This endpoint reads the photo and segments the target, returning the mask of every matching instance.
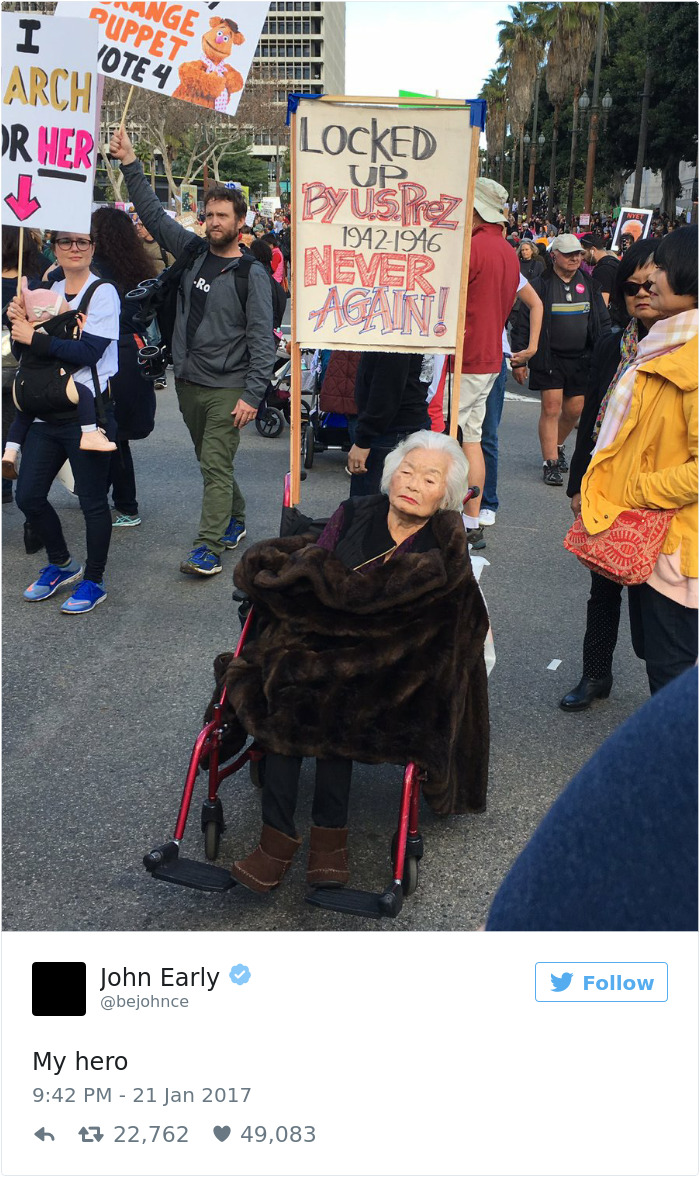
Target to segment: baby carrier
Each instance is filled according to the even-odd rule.
[[[53,422],[68,422],[77,420],[78,395],[73,376],[84,364],[73,364],[55,357],[39,355],[27,346],[22,353],[13,386],[13,399],[17,408],[34,418],[49,419]],[[87,313],[92,296],[99,286],[109,284],[103,279],[99,279],[90,285],[77,307],[53,317],[42,324],[40,329],[48,336],[61,340],[76,339],[80,333],[78,315]],[[96,367],[91,368],[95,391],[97,423],[103,426],[106,422],[103,399]]]

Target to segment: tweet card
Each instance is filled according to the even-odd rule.
[[[375,934],[231,933],[85,933],[3,934],[2,1173],[12,1177],[123,1177],[162,1171],[180,1177],[227,1173],[264,1177],[433,1177],[693,1174],[697,1158],[697,957],[695,937],[631,934],[624,938],[630,962],[607,960],[605,935]],[[665,950],[670,981],[666,1002],[666,964],[639,963],[650,944]],[[609,1002],[609,994],[631,997],[630,982],[654,999]],[[615,1075],[614,1098],[600,1099],[611,1075]],[[592,1002],[568,997],[591,992]]]

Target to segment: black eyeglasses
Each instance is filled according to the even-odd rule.
[[[623,284],[623,292],[625,296],[634,297],[642,290],[649,292],[651,291],[653,284],[649,279],[643,283],[639,283],[629,280]]]
[[[73,245],[81,252],[85,252],[91,247],[92,243],[91,239],[83,238],[78,238],[74,239],[66,237],[60,237],[55,240],[55,245],[62,250],[69,250]]]

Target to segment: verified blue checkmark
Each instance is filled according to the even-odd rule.
[[[249,968],[241,963],[232,967],[229,974],[230,980],[236,985],[241,986],[247,984],[250,979],[251,975]]]

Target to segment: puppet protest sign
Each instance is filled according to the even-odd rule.
[[[57,38],[54,18],[36,15],[2,14],[2,220],[4,224],[60,229],[73,232],[89,232],[92,207],[95,160],[95,129],[98,110],[96,57],[97,35],[95,27],[84,20],[67,20],[64,36]]]
[[[62,0],[56,6],[56,16],[90,18],[99,28],[98,69],[106,76],[231,115],[235,114],[268,11],[268,4],[252,0],[241,3],[216,3],[120,2],[105,0],[93,3],[82,0]]]
[[[297,341],[303,346],[342,349],[453,353],[456,347],[471,142],[469,107],[404,109],[388,106],[369,106],[300,99],[294,122],[295,292]]]
[[[627,247],[634,242],[649,236],[653,214],[653,210],[627,207],[621,207],[619,213],[613,240],[610,247],[612,251],[619,251],[624,252]]]

